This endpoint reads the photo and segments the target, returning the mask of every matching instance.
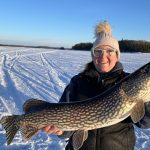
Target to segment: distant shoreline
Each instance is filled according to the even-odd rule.
[[[24,45],[20,45],[6,44],[0,44],[0,46],[6,46],[17,47],[21,47],[34,48],[38,48],[51,49],[60,49],[65,50],[63,49],[70,50],[71,50],[71,48],[57,47],[43,46],[32,46]]]

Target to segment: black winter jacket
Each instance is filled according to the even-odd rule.
[[[70,83],[66,88],[64,91],[60,100],[60,102],[72,102],[85,100],[85,99],[93,97],[107,90],[119,81],[129,74],[124,72],[121,63],[117,63],[113,70],[107,74],[101,74],[97,72],[95,68],[93,63],[92,62],[87,65],[87,66],[85,70],[72,78]],[[83,146],[79,149],[82,150],[134,150],[135,140],[135,136],[133,124],[133,123],[129,116],[128,118],[121,122],[111,126],[93,130],[88,131],[88,136],[87,140],[83,143]],[[70,137],[69,141],[66,147],[66,150],[73,150],[72,143],[72,136],[73,132],[65,132],[64,135]],[[138,126],[142,126],[142,124],[138,124]]]

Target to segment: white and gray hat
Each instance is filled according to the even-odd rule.
[[[106,45],[110,46],[114,49],[116,50],[118,57],[119,59],[120,57],[120,52],[118,40],[112,36],[112,30],[110,25],[105,21],[104,22],[100,22],[96,27],[95,30],[95,34],[96,40],[94,41],[93,46],[91,50],[93,56],[93,53],[94,49],[101,45]]]

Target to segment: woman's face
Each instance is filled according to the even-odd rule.
[[[98,47],[95,49],[95,53],[96,55],[93,56],[92,57],[94,64],[97,70],[102,73],[106,73],[113,69],[113,67],[117,64],[115,63],[119,60],[118,59],[116,51],[113,51],[111,47],[106,45],[102,45]],[[96,53],[96,49],[97,49],[97,55]],[[98,51],[101,49],[103,51]]]

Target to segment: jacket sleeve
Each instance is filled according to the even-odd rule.
[[[60,103],[63,102],[70,102],[75,101],[77,96],[78,82],[78,77],[76,76],[72,78],[69,84],[70,85],[67,85],[59,101]]]
[[[70,102],[76,100],[77,94],[77,77],[76,76],[72,78],[69,84],[70,85],[67,85],[60,99],[59,103],[64,102]],[[70,138],[74,132],[75,131],[64,131],[64,133],[63,134],[58,136],[60,138]]]
[[[145,103],[145,114],[143,118],[139,121],[140,122],[136,124],[137,126],[141,128],[146,129],[150,128],[150,102],[146,102],[148,103]]]

